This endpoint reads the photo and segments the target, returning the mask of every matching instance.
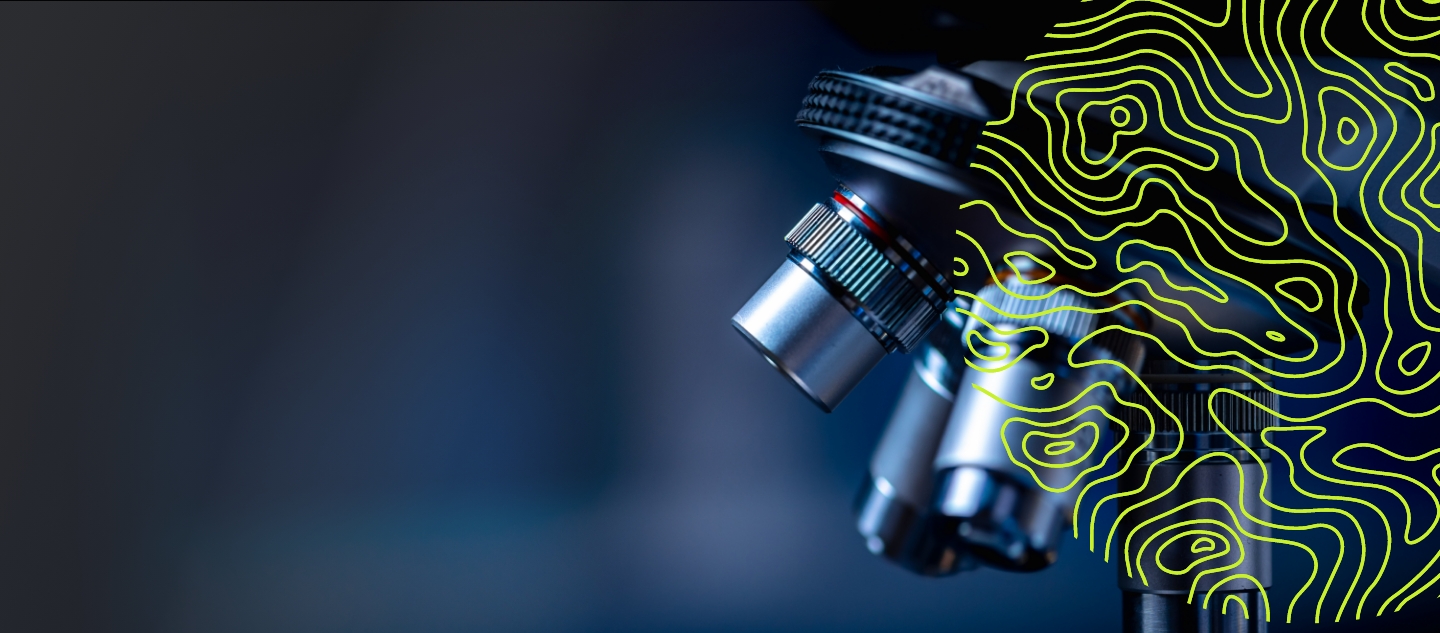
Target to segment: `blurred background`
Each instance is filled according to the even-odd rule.
[[[835,414],[825,416],[764,364],[727,322],[786,253],[783,232],[834,184],[792,120],[807,83],[818,69],[929,64],[930,58],[866,54],[805,4],[485,5],[440,4],[130,5],[0,5],[0,630],[14,631],[1116,631],[1120,620],[1114,568],[1072,541],[1055,567],[1036,576],[980,571],[941,581],[917,578],[869,554],[853,529],[850,504],[910,360],[890,357]]]

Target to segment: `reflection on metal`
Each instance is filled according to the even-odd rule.
[[[868,476],[856,499],[857,527],[871,551],[917,573],[935,576],[946,575],[974,566],[974,561],[960,544],[944,537],[938,522],[944,518],[931,510],[933,472],[931,466],[949,417],[959,378],[957,366],[963,369],[963,357],[958,348],[964,321],[955,309],[969,306],[964,302],[952,302],[940,324],[932,333],[917,358],[899,401],[873,454]]]
[[[970,343],[960,384],[970,387],[959,391],[933,465],[938,480],[934,503],[949,538],[957,539],[984,561],[1000,568],[1034,571],[1056,561],[1061,531],[1066,526],[1079,489],[1071,484],[1093,463],[1104,425],[1095,423],[1096,410],[1112,406],[1111,391],[1090,388],[1097,383],[1113,383],[1124,396],[1132,386],[1124,370],[1137,371],[1145,353],[1142,343],[1134,336],[1099,336],[1079,349],[1079,363],[1108,360],[1076,369],[1067,358],[1072,348],[1115,318],[1109,314],[1078,311],[1094,308],[1095,301],[1057,286],[1013,277],[980,290],[962,337]],[[1072,438],[1026,470],[1011,455],[1024,452],[1025,441],[1038,428],[1022,421],[1036,416],[1026,411],[1046,411],[1042,424],[1069,420],[1041,431]],[[1022,320],[1008,315],[1040,312],[1058,310],[1042,317]]]
[[[733,318],[732,323],[770,361],[827,413],[832,410],[888,352],[908,352],[917,347],[938,321],[951,291],[944,279],[916,249],[857,195],[842,186],[828,199],[815,205],[785,237],[792,250],[788,260]]]
[[[793,259],[787,259],[765,284],[733,318],[732,323],[769,361],[824,410],[831,411],[888,352],[874,337],[814,275]]]
[[[1321,228],[1283,218],[1303,204],[1333,203],[1350,195],[1328,185],[1286,192],[1264,159],[1264,148],[1308,137],[1299,116],[1250,135],[1266,178],[1245,170],[1250,153],[1211,161],[1214,150],[1169,128],[1159,112],[1183,109],[1191,96],[1109,81],[1131,70],[1114,61],[1093,63],[1096,74],[1069,78],[1064,63],[1043,69],[1029,62],[948,63],[915,72],[894,68],[821,72],[810,84],[796,123],[818,139],[820,156],[841,187],[811,210],[789,234],[790,260],[734,318],[738,329],[827,412],[888,352],[917,352],[914,367],[875,451],[856,502],[857,526],[869,550],[921,575],[941,576],[981,564],[1013,571],[1038,571],[1055,562],[1086,485],[1107,477],[1124,492],[1106,498],[1118,508],[1125,631],[1140,633],[1265,631],[1271,611],[1265,592],[1271,583],[1270,511],[1257,487],[1271,458],[1259,436],[1276,422],[1279,401],[1272,358],[1312,358],[1321,342],[1353,338],[1369,289]],[[1414,376],[1430,352],[1416,347],[1398,357],[1400,373]],[[1309,276],[1318,270],[1349,295],[1326,296]],[[1074,172],[1110,188],[1096,193],[1065,179]],[[1315,181],[1303,164],[1273,167]],[[1428,79],[1399,64],[1389,76]],[[1348,119],[1345,146],[1356,141],[1356,119]],[[938,275],[930,263],[953,261],[953,270]],[[1183,178],[1162,157],[1189,165]],[[1175,195],[1145,198],[1146,185]],[[1330,230],[1343,231],[1338,206]],[[1167,212],[1180,223],[1153,221]]]

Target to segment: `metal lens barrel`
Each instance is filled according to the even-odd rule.
[[[790,256],[732,319],[732,324],[757,350],[819,406],[829,413],[890,351],[908,352],[916,348],[939,320],[944,303],[952,293],[945,280],[911,244],[891,228],[859,197],[841,186],[831,198],[816,204],[784,238],[791,248]]]
[[[942,576],[973,566],[972,560],[957,542],[936,538],[935,517],[929,508],[934,476],[932,464],[947,422],[958,386],[959,370],[964,368],[962,331],[966,320],[952,307],[921,348],[911,373],[871,460],[868,475],[856,498],[857,529],[865,539],[869,550],[921,575]],[[969,306],[964,302],[954,302],[953,307]]]
[[[1119,491],[1136,491],[1121,498],[1117,548],[1120,554],[1119,585],[1123,593],[1125,633],[1262,633],[1268,629],[1264,591],[1271,586],[1270,508],[1261,499],[1262,470],[1272,458],[1268,449],[1254,449],[1264,429],[1275,424],[1276,394],[1239,373],[1189,368],[1166,358],[1149,362],[1142,378],[1155,397],[1137,397],[1145,410],[1127,407],[1114,431],[1126,454],[1139,450],[1139,458],[1120,478]],[[1263,369],[1241,363],[1239,368],[1263,376]]]
[[[1140,338],[1112,329],[1097,333],[1115,318],[1095,311],[1095,300],[1056,286],[1013,277],[979,291],[965,333],[971,351],[934,465],[939,475],[932,502],[940,530],[990,566],[1019,571],[1035,571],[1053,563],[1079,487],[1072,485],[1094,459],[1105,420],[1103,413],[1114,402],[1106,382],[1123,393],[1131,384],[1125,369],[1138,370],[1145,351]],[[1035,430],[1056,440],[1045,446],[1043,460],[1021,466],[1016,460],[1028,460],[1025,444]],[[1075,345],[1076,360],[1109,360],[1075,368],[1068,360]],[[1021,420],[1038,416],[1025,411],[1048,411],[1034,426]],[[1063,426],[1068,432],[1052,433]]]

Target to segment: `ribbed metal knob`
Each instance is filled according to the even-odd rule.
[[[1247,433],[1258,432],[1278,424],[1277,417],[1265,410],[1278,411],[1279,401],[1276,393],[1262,389],[1248,389],[1240,392],[1265,408],[1260,407],[1232,393],[1215,393],[1208,391],[1155,391],[1155,399],[1141,396],[1140,402],[1150,413],[1153,418],[1147,418],[1144,412],[1130,407],[1123,407],[1119,417],[1132,429],[1148,432],[1150,419],[1154,420],[1156,433],[1175,433],[1179,431],[1174,420],[1163,411],[1174,413],[1186,433],[1221,433],[1220,424],[1234,433]]]
[[[1044,329],[1052,335],[1077,340],[1097,329],[1102,315],[1089,310],[1094,308],[1093,301],[1073,291],[1059,289],[1052,284],[1029,282],[1011,275],[999,284],[988,285],[977,292],[978,301],[971,307],[975,316],[991,324],[1010,324]]]
[[[1154,396],[1136,392],[1135,401],[1151,413],[1149,418],[1142,410],[1131,407],[1122,407],[1118,417],[1133,430],[1148,431],[1150,419],[1154,420],[1156,433],[1177,433],[1182,429],[1189,434],[1222,434],[1221,424],[1232,433],[1254,433],[1278,425],[1278,417],[1270,412],[1280,410],[1279,396],[1262,384],[1236,372],[1227,365],[1223,368],[1190,367],[1162,357],[1149,360],[1141,377]],[[1263,380],[1267,377],[1266,366],[1253,366],[1242,361],[1232,361],[1233,368],[1247,371]],[[1215,393],[1222,387],[1242,395],[1227,392]],[[1175,418],[1166,415],[1166,411],[1174,414]],[[1180,421],[1178,429],[1174,418]]]
[[[970,77],[937,69],[933,69],[904,78],[918,84],[915,88],[889,79],[838,71],[822,71],[811,83],[796,120],[800,126],[831,134],[852,135],[890,145],[956,166],[965,166],[971,161],[988,118],[984,104],[974,96]],[[946,90],[935,90],[936,78],[948,85]]]
[[[996,284],[987,285],[976,293],[977,299],[971,309],[977,320],[971,322],[970,329],[978,326],[979,320],[1004,327],[1039,327],[1051,335],[1075,342],[1100,329],[1117,324],[1134,327],[1136,323],[1128,315],[1092,311],[1103,303],[1070,290],[1047,283],[1027,282],[1014,275]],[[1132,367],[1139,367],[1144,357],[1143,340],[1122,330],[1111,330],[1095,336],[1091,341],[1093,345],[1108,352],[1112,358]]]
[[[816,204],[784,238],[793,249],[792,258],[816,275],[888,351],[908,352],[914,350],[940,319],[947,296],[944,292],[944,281],[904,241],[878,225],[875,219],[851,207],[858,200],[842,188],[836,196]]]

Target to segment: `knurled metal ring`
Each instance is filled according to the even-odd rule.
[[[981,115],[968,112],[929,94],[880,78],[838,71],[823,71],[810,83],[809,92],[796,116],[796,123],[803,127],[844,132],[891,144],[955,166],[965,166],[971,162],[986,121]]]
[[[897,243],[897,236],[876,223],[876,219],[851,208],[853,194],[842,189],[836,196],[815,205],[784,238],[792,249],[791,258],[828,288],[877,339],[889,352],[897,348],[906,353],[916,348],[938,321],[951,292],[941,275],[915,252]]]
[[[1138,391],[1134,394],[1154,418],[1156,433],[1175,433],[1179,431],[1173,419],[1157,408],[1157,404],[1175,415],[1186,433],[1222,433],[1220,424],[1233,433],[1247,433],[1258,432],[1278,424],[1277,416],[1232,393],[1216,393],[1212,391],[1187,390],[1183,391],[1154,391],[1155,400]],[[1133,431],[1148,432],[1150,421],[1141,410],[1121,405],[1118,417]],[[1278,411],[1279,398],[1273,391],[1258,389],[1240,391],[1247,397],[1272,411]],[[1213,410],[1219,422],[1211,415],[1212,404],[1209,397],[1214,394]]]

